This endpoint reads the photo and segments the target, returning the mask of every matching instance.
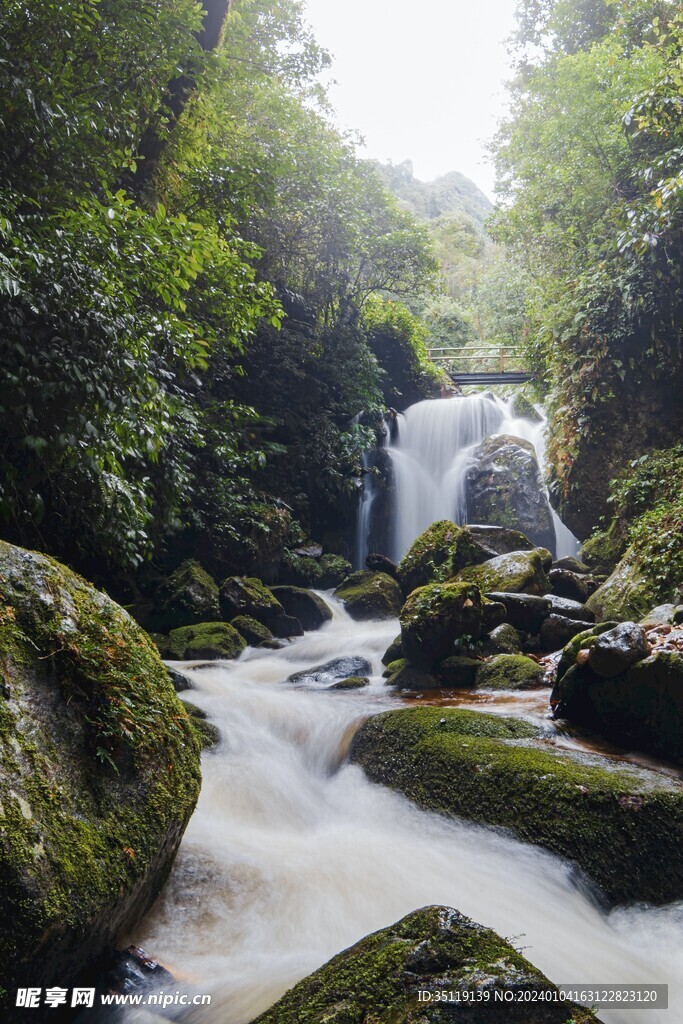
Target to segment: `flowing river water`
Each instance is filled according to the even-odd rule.
[[[203,787],[174,868],[159,900],[131,938],[168,966],[183,987],[212,994],[212,1005],[193,1009],[181,1019],[192,1024],[246,1024],[295,983],[342,949],[428,903],[452,906],[510,939],[536,965],[557,983],[669,983],[669,1011],[600,1011],[605,1024],[676,1024],[683,1020],[683,906],[627,908],[605,914],[565,861],[491,830],[421,811],[404,798],[366,780],[361,770],[344,761],[354,727],[366,716],[405,702],[383,684],[380,657],[398,631],[397,621],[354,623],[335,599],[325,596],[333,611],[333,621],[277,651],[246,650],[238,660],[187,670],[196,688],[183,695],[204,710],[221,731],[222,742],[203,756]],[[362,655],[373,664],[371,686],[357,691],[333,691],[285,682],[289,675],[343,655]],[[521,701],[521,711],[539,720],[542,702]],[[519,712],[511,694],[502,694],[500,710]],[[141,1013],[131,1013],[129,1020],[150,1020]]]

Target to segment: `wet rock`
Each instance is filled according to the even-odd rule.
[[[587,660],[590,668],[598,675],[607,679],[623,673],[634,663],[650,655],[650,646],[643,627],[633,622],[625,622],[598,636],[589,651]]]
[[[384,573],[364,570],[352,574],[334,593],[337,598],[341,600],[351,617],[358,620],[393,618],[399,614],[402,602],[401,588],[396,580]]]
[[[176,984],[174,977],[165,967],[139,947],[132,945],[125,950],[115,950],[110,958],[100,986],[106,992],[127,995],[148,991],[152,986],[156,989],[168,987]]]
[[[535,546],[529,538],[519,531],[500,526],[469,523],[466,528],[469,534],[480,544],[491,552],[490,557],[510,553],[515,551],[532,550]]]
[[[178,660],[198,660],[207,659],[216,660],[237,658],[246,646],[246,641],[230,624],[222,622],[208,622],[179,628],[171,631],[168,638],[172,657]]]
[[[449,656],[438,665],[437,671],[442,686],[463,689],[470,689],[474,687],[477,671],[482,663],[480,660],[465,656]]]
[[[570,619],[591,623],[595,623],[595,613],[580,602],[557,596],[553,594],[543,595],[551,602],[551,613],[563,616]]]
[[[596,1020],[590,1011],[560,1000],[555,986],[505,940],[451,908],[432,906],[413,912],[395,924],[369,936],[339,954],[284,995],[275,1005],[257,1018],[254,1024],[372,1024],[446,1024],[457,1021],[467,1024],[581,1024]],[[420,1001],[419,991],[435,992],[445,990],[463,994],[461,1002],[448,1003]],[[483,1004],[475,1002],[476,994],[488,989],[512,993],[510,1001]]]
[[[266,586],[258,578],[236,577],[230,577],[223,582],[220,589],[220,601],[223,614],[228,621],[240,616],[248,616],[257,620],[269,628],[272,632],[276,632],[275,625],[277,617],[283,613],[284,609]]]
[[[560,680],[569,669],[576,664],[578,653],[590,648],[599,635],[611,629],[618,624],[612,621],[595,625],[574,636],[564,648],[557,666],[556,679]]]
[[[249,616],[238,616],[231,621],[230,625],[239,632],[248,645],[256,647],[261,645],[264,642],[271,643],[274,639],[273,634],[266,626]]]
[[[542,730],[520,719],[454,708],[421,707],[389,711],[369,719],[357,731],[350,750],[351,761],[361,766],[371,780],[401,792],[425,808],[509,830],[524,841],[538,844],[577,863],[601,889],[610,903],[627,903],[638,899],[663,904],[683,897],[683,785],[679,780],[659,772],[594,755],[544,744]],[[637,672],[647,662],[641,662],[629,671]]]
[[[497,556],[479,565],[469,567],[458,573],[458,579],[475,584],[485,593],[491,591],[542,595],[551,588],[545,570],[551,563],[550,553],[541,547],[530,551],[519,551]]]
[[[385,666],[403,657],[403,648],[401,635],[399,634],[392,642],[387,649],[381,660]]]
[[[290,675],[287,681],[300,685],[320,685],[325,684],[329,685],[352,676],[368,676],[373,668],[368,660],[359,656],[347,656],[333,659],[321,665]]]
[[[198,735],[202,748],[209,749],[217,745],[221,739],[221,735],[218,727],[208,721],[207,713],[202,709],[185,700],[185,706],[191,718],[194,727]]]
[[[489,633],[488,645],[496,649],[497,653],[506,654],[514,654],[519,653],[521,646],[519,634],[515,628],[508,623],[503,623]]]
[[[395,687],[400,690],[419,691],[426,691],[438,689],[440,684],[436,676],[427,670],[411,664],[405,659],[401,659],[397,662],[393,663],[389,666],[389,673],[386,678],[386,684]]]
[[[284,608],[286,614],[298,619],[305,630],[316,630],[332,619],[332,611],[321,597],[309,590],[291,586],[276,586],[271,588],[271,592]]]
[[[475,640],[481,635],[482,625],[481,595],[477,587],[467,583],[457,582],[445,584],[432,584],[415,590],[409,597],[401,611],[400,618],[402,642],[405,656],[411,664],[428,669],[440,662],[453,652],[454,644],[465,636]]]
[[[298,556],[317,560],[320,559],[323,553],[323,546],[317,543],[313,542],[294,549],[293,553]]]
[[[287,639],[304,635],[304,629],[300,621],[297,617],[285,614],[279,614],[275,620],[274,629],[275,636],[281,639]]]
[[[505,605],[500,602],[484,599],[482,603],[482,631],[489,632],[501,625],[505,623],[507,612]]]
[[[498,592],[486,592],[486,598],[498,603],[502,603],[506,610],[505,621],[516,629],[529,633],[538,633],[545,619],[551,614],[551,602],[549,598],[532,595]]]
[[[207,621],[215,621],[220,618],[219,593],[218,585],[196,560],[186,560],[159,586],[156,596],[156,610],[154,616],[154,626],[161,631]]]
[[[553,549],[555,544],[555,530],[551,510],[534,447],[531,443],[517,437],[499,434],[484,439],[470,454],[474,464],[467,474],[466,491],[468,518],[477,523],[503,524],[523,533],[538,547]]]
[[[566,672],[553,689],[551,701],[556,717],[563,718],[600,734],[624,747],[644,751],[679,764],[683,764],[683,655],[674,652],[660,651],[633,664],[625,673],[609,678],[598,676],[588,664],[575,665]]]
[[[588,565],[573,556],[568,556],[555,560],[552,565],[552,569],[563,569],[568,570],[574,573],[583,574],[590,574],[590,569]]]
[[[370,683],[370,679],[366,676],[350,676],[333,684],[327,689],[334,690],[352,690],[367,687]]]
[[[545,686],[543,667],[534,660],[519,654],[502,654],[480,663],[476,676],[476,689],[511,690],[521,690],[536,689]]]
[[[548,653],[561,650],[575,636],[585,631],[586,627],[585,621],[571,619],[561,615],[551,614],[544,622],[540,631],[540,647],[543,652]]]
[[[457,539],[462,529],[449,520],[441,520],[434,523],[415,540],[410,549],[397,565],[397,575],[403,594],[407,596],[414,590],[437,580],[439,576],[445,578],[451,575],[450,568],[451,556]]]
[[[123,609],[54,559],[0,542],[2,673],[11,696],[1,700],[0,805],[2,809],[0,951],[3,989],[13,993],[17,986],[69,986],[115,944],[116,935],[132,929],[150,907],[167,877],[200,789],[199,744],[185,707],[176,695],[167,671],[148,637]]]
[[[588,602],[588,598],[597,590],[599,583],[591,576],[579,574],[566,569],[560,569],[552,568],[548,574],[550,585],[549,589],[555,596],[565,598],[584,604]],[[593,605],[588,605],[594,610]]]
[[[178,669],[167,666],[167,671],[170,678],[177,693],[186,691],[194,688],[193,683],[189,676]]]
[[[341,556],[332,554],[324,554],[319,562],[320,570],[320,576],[316,585],[321,588],[325,589],[338,586],[352,573],[352,566],[350,562]]]
[[[683,605],[679,604],[670,603],[668,604],[660,605],[654,608],[640,620],[642,626],[647,627],[663,624],[677,625],[683,622]]]
[[[366,559],[366,567],[372,571],[383,572],[398,581],[398,564],[388,557],[377,553],[369,553]]]

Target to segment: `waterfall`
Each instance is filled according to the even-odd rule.
[[[669,982],[671,1011],[615,1010],[600,1012],[604,1024],[658,1024],[681,1019],[682,925],[677,907],[635,907],[604,914],[586,891],[575,886],[566,862],[494,830],[422,811],[401,796],[368,781],[359,767],[343,762],[350,735],[360,718],[401,704],[400,696],[384,685],[380,657],[397,630],[397,621],[354,622],[335,600],[327,598],[333,610],[333,621],[278,651],[246,650],[238,660],[188,670],[195,688],[182,695],[201,707],[222,732],[222,743],[203,755],[201,795],[170,877],[154,907],[128,941],[136,941],[174,973],[178,990],[212,994],[212,1004],[184,1011],[184,1024],[247,1024],[293,984],[343,948],[420,907],[434,903],[452,906],[524,947],[524,954],[556,983]],[[371,683],[365,690],[345,692],[285,682],[288,676],[343,654],[360,655],[372,662]],[[161,1018],[130,1009],[125,1024],[161,1024]]]
[[[509,434],[530,442],[535,447],[541,472],[545,474],[545,418],[537,422],[514,416],[510,405],[489,392],[469,396],[422,401],[410,407],[399,418],[397,435],[386,448],[392,462],[394,491],[391,538],[387,554],[399,561],[415,539],[437,519],[451,519],[460,524],[467,523],[466,486],[467,473],[473,463],[472,451],[484,438],[497,434]],[[575,555],[579,549],[579,543],[551,508],[555,527],[556,557]],[[372,490],[367,500],[363,499],[360,506],[357,541],[358,560],[367,554],[373,495]]]

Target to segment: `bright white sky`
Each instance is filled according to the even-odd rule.
[[[504,81],[511,76],[503,42],[514,26],[514,0],[386,0],[308,0],[308,19],[318,41],[334,55],[332,98],[340,127],[358,129],[366,142],[365,156],[396,163],[411,158],[417,178],[427,181],[454,169],[463,172],[492,198],[494,173],[486,158],[484,143],[494,133],[498,119],[505,110]]]

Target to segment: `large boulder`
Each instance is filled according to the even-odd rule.
[[[586,603],[599,620],[615,619],[620,620],[639,620],[653,605],[658,595],[648,578],[633,548],[629,548],[607,580],[589,596]]]
[[[195,730],[150,639],[118,605],[53,559],[0,542],[0,806],[3,824],[0,845],[0,955],[3,988],[13,994],[17,986],[68,986],[114,944],[116,934],[133,928],[156,897],[167,875],[200,790],[199,741]]]
[[[454,708],[422,707],[385,712],[364,722],[353,740],[350,755],[372,781],[389,785],[428,809],[511,830],[518,838],[544,847],[576,862],[598,885],[609,902],[616,903],[644,900],[660,904],[683,898],[683,783],[669,775],[589,754],[546,745],[541,729],[523,720]]]
[[[220,590],[220,604],[224,617],[228,620],[245,615],[255,619],[268,627],[271,631],[275,632],[276,622],[279,616],[284,614],[284,609],[268,588],[258,578],[236,577],[229,577],[222,584]]]
[[[243,637],[247,644],[255,647],[262,646],[277,649],[281,646],[275,639],[271,631],[261,623],[254,619],[248,616],[238,616],[231,621],[230,625],[234,629]]]
[[[441,584],[431,584],[413,591],[403,607],[400,616],[402,644],[404,656],[414,665],[429,669],[453,653],[455,644],[464,637],[477,640],[482,632],[482,605],[480,592],[476,586],[462,582]]]
[[[471,453],[473,464],[467,473],[466,498],[468,519],[476,523],[502,525],[522,532],[537,546],[555,550],[555,530],[551,509],[543,482],[535,450],[532,444],[520,438],[506,435],[494,435],[483,440]]]
[[[462,529],[448,519],[435,522],[416,539],[407,553],[400,561],[396,570],[398,579],[404,594],[407,595],[417,588],[435,581],[441,567],[446,575],[450,575],[449,569],[453,549]]]
[[[316,630],[332,619],[332,611],[320,596],[309,590],[292,586],[276,586],[271,588],[273,594],[283,607],[286,614],[297,618],[305,630]]]
[[[185,560],[159,587],[156,596],[156,611],[153,618],[154,626],[160,630],[167,630],[179,626],[214,620],[220,618],[219,595],[218,585],[196,560]]]
[[[624,672],[633,664],[647,657],[650,653],[651,649],[643,626],[632,622],[624,622],[598,636],[588,652],[587,663],[594,672],[605,678],[611,678]]]
[[[536,548],[530,551],[516,551],[497,556],[481,564],[469,566],[458,573],[458,578],[476,584],[482,592],[505,592],[544,595],[550,588],[546,572],[552,561],[550,553],[545,548]]]
[[[588,1024],[596,1019],[591,1011],[562,1000],[556,987],[503,938],[454,910],[446,907],[431,906],[415,911],[391,926],[374,933],[340,953],[285,994],[275,1005],[257,1018],[254,1024],[446,1024],[458,1021],[468,1024]],[[421,999],[420,992],[438,993],[444,991],[463,994],[460,1002]],[[494,990],[510,994],[504,1001],[476,1002],[477,993]]]
[[[393,618],[399,614],[402,602],[401,588],[396,580],[384,573],[362,570],[351,575],[334,592],[334,596],[341,600],[351,617],[358,620]]]
[[[162,649],[162,653],[171,659],[184,660],[208,660],[231,659],[238,657],[247,645],[245,638],[230,624],[222,622],[206,622],[190,626],[180,627],[169,632],[167,649]]]

